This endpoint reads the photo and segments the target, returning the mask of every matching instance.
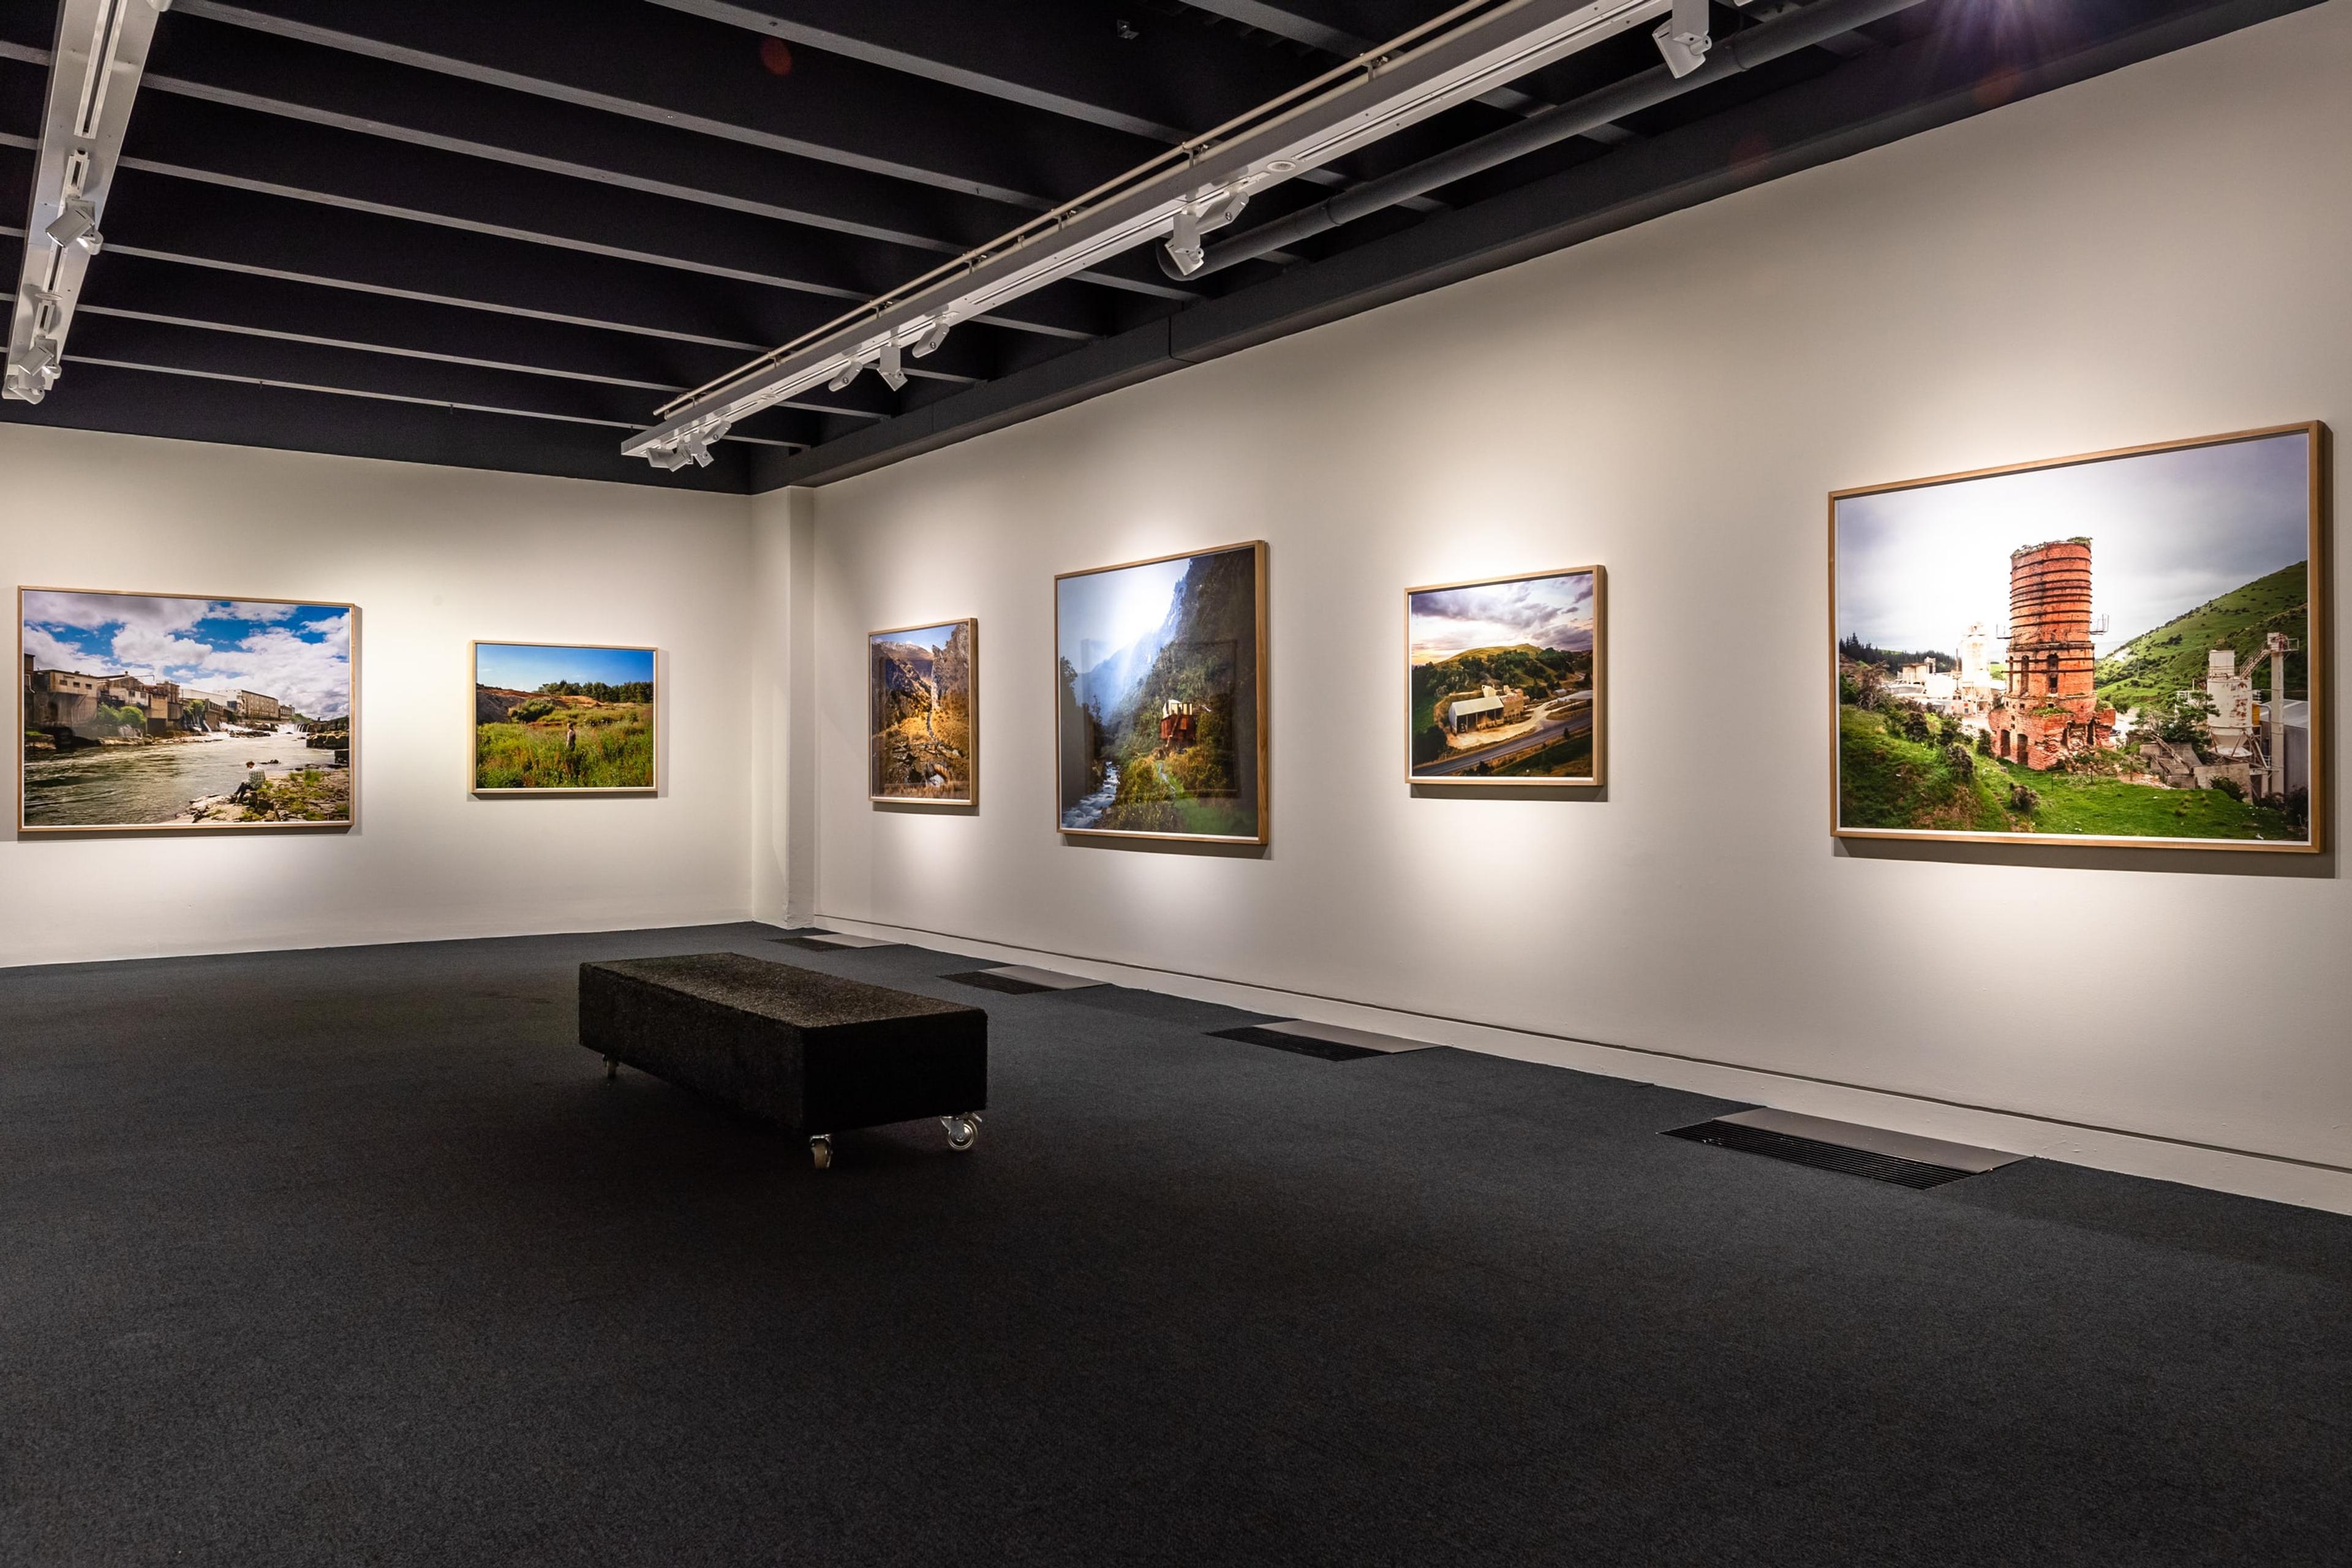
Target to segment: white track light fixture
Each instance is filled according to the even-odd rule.
[[[894,392],[905,387],[908,377],[902,367],[900,345],[897,335],[894,331],[882,343],[877,363],[877,373],[885,384]]]
[[[58,218],[47,226],[44,232],[58,247],[79,245],[87,254],[96,255],[102,247],[102,237],[99,230],[96,213],[88,200],[78,197],[65,202]]]
[[[1238,189],[1215,194],[1197,205],[1190,205],[1179,209],[1171,217],[1170,236],[1165,243],[1168,254],[1181,276],[1189,277],[1202,269],[1205,260],[1203,236],[1234,222],[1247,204],[1248,195]]]
[[[1205,133],[659,408],[662,423],[625,441],[624,453],[648,458],[674,448],[681,435],[772,406],[821,383],[840,391],[866,363],[881,362],[898,371],[898,343],[909,341],[919,359],[936,347],[948,330],[1132,249],[1166,240],[1171,264],[1188,273],[1203,266],[1202,236],[1233,221],[1255,193],[1319,168],[1413,124],[1670,14],[1705,38],[1704,0],[1463,0],[1419,26]]]
[[[1181,274],[1189,277],[1200,270],[1206,258],[1198,215],[1189,206],[1179,210],[1173,215],[1170,235],[1165,243],[1168,254]]]
[[[1653,37],[1669,71],[1675,78],[1684,77],[1701,67],[1712,46],[1709,0],[1675,0],[1671,16],[1654,31]]]
[[[32,403],[41,402],[59,377],[67,338],[89,260],[103,245],[100,223],[159,15],[170,0],[63,0],[58,5],[40,137],[35,162],[30,215],[18,285],[15,292],[0,396]]]

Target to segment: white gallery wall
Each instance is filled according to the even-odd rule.
[[[1831,837],[1824,493],[1833,489],[2314,418],[2352,435],[2352,4],[2341,0],[1496,274],[1202,366],[816,492],[814,537],[818,913],[1163,984],[1376,1026],[2348,1209],[2352,1205],[2352,897],[2339,858],[1836,846]],[[1055,573],[1256,538],[1270,542],[1272,841],[1265,852],[1202,852],[1060,838],[1053,824],[1052,582]],[[1402,591],[1408,585],[1595,563],[1610,573],[1610,787],[1601,799],[1448,798],[1403,783]],[[970,615],[980,618],[981,799],[976,812],[874,807],[866,799],[864,633]]]
[[[24,963],[740,920],[749,907],[750,783],[761,613],[751,580],[751,503],[743,498],[82,432],[0,426],[0,584],[30,585],[352,602],[359,607],[358,826],[351,831],[18,837],[13,791],[0,834],[0,963]],[[658,797],[470,799],[472,639],[656,645],[664,695]]]

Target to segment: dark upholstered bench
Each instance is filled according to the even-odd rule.
[[[829,1167],[835,1132],[939,1115],[955,1150],[972,1147],[986,1094],[986,1013],[976,1007],[908,994],[790,965],[730,952],[583,963],[580,979],[580,1042],[605,1058],[608,1079],[622,1062],[809,1138],[815,1164]]]

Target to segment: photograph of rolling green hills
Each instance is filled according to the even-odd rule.
[[[972,727],[974,623],[969,620],[871,635],[869,638],[870,794],[875,797],[968,805],[972,801],[975,775]]]
[[[1408,672],[1409,776],[1416,782],[1589,784],[1597,783],[1598,691],[1596,679],[1599,573],[1598,568],[1408,592]]]
[[[656,787],[655,649],[478,642],[476,651],[474,789],[476,793],[652,792]]]
[[[1263,545],[1249,545],[1062,576],[1056,580],[1058,820],[1063,831],[1262,840],[1264,834],[1259,664],[1263,644],[1259,595]]]
[[[2310,671],[2326,651],[2313,646],[2311,432],[2300,429],[1842,497],[1836,502],[1837,825],[1843,831],[1906,836],[1952,834],[2312,847],[2315,768]]]

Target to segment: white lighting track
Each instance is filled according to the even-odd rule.
[[[65,342],[89,261],[103,243],[100,224],[159,16],[172,0],[62,0],[53,51],[21,275],[16,294],[0,396],[38,404],[63,369]]]
[[[819,383],[843,386],[868,366],[898,373],[901,352],[919,358],[935,349],[951,327],[1139,246],[1166,237],[1179,268],[1201,266],[1201,236],[1234,220],[1252,195],[1673,10],[1672,0],[1470,0],[1400,37],[813,331],[656,410],[664,421],[624,444],[623,451],[666,469],[710,461],[709,449],[733,424]]]

